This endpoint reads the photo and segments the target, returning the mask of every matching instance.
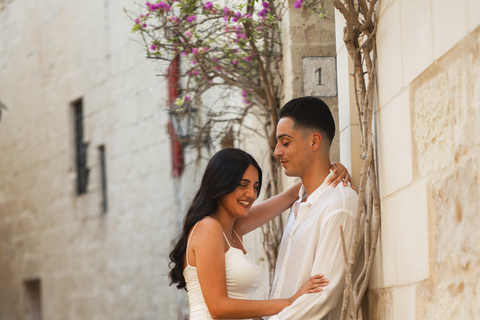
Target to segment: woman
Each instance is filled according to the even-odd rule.
[[[251,260],[243,245],[242,236],[262,225],[288,208],[298,197],[299,183],[286,191],[260,204],[249,212],[260,192],[262,180],[262,172],[256,161],[247,153],[241,150],[232,148],[221,150],[212,157],[207,166],[199,189],[186,214],[182,232],[170,256],[172,269],[170,273],[171,283],[176,283],[178,288],[187,288],[190,305],[190,320],[199,320],[224,318],[235,319],[252,318],[276,314],[303,294],[321,291],[328,281],[320,275],[313,276],[295,295],[287,299],[263,300],[249,300],[261,282],[258,268]]]

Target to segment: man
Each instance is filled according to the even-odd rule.
[[[343,227],[348,253],[353,233],[358,196],[352,189],[341,184],[336,189],[327,184],[331,162],[329,156],[330,147],[335,133],[335,124],[328,106],[320,99],[313,97],[304,97],[291,100],[279,112],[279,122],[277,126],[277,144],[275,152],[285,170],[287,176],[301,177],[302,183],[299,198],[293,205],[288,217],[279,252],[271,296],[272,299],[290,297],[313,275],[322,273],[329,282],[322,292],[303,295],[292,304],[277,315],[271,317],[270,320],[310,319],[314,320],[327,319],[340,319],[345,281],[346,267],[339,227]]]

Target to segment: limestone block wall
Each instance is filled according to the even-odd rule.
[[[167,272],[167,256],[177,217],[174,186],[170,176],[169,141],[165,126],[168,117],[164,112],[166,99],[165,84],[156,74],[160,66],[146,60],[139,45],[129,38],[131,25],[123,10],[125,6],[135,10],[133,1],[85,1],[61,2],[48,0],[39,2],[0,0],[0,99],[9,107],[0,124],[0,319],[24,319],[27,296],[25,280],[40,279],[43,319],[175,319],[177,315],[177,289],[168,287]],[[90,169],[88,189],[85,195],[77,196],[75,191],[76,175],[73,113],[71,103],[80,98],[84,99],[84,141],[89,143],[87,164]],[[98,148],[105,145],[109,212],[103,214],[101,207],[100,162]]]
[[[480,317],[480,240],[478,234],[480,223],[479,215],[480,183],[478,172],[480,161],[480,29],[479,2],[467,0],[455,2],[435,1],[390,0],[380,2],[377,42],[378,56],[378,72],[376,126],[377,157],[382,215],[382,226],[375,266],[368,296],[370,319],[476,319]],[[344,77],[343,93],[348,97],[352,89]],[[348,62],[345,58],[343,70],[348,70]],[[339,106],[349,110],[349,104]]]

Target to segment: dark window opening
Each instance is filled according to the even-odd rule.
[[[84,142],[84,127],[83,106],[83,102],[81,98],[73,103],[74,114],[75,136],[75,150],[76,160],[77,182],[77,195],[85,194],[87,191],[89,173],[89,169],[87,166],[87,158],[88,144]]]
[[[41,283],[40,279],[35,279],[31,280],[24,281],[25,303],[25,320],[42,320],[42,300],[41,287]]]
[[[103,213],[107,213],[108,209],[107,188],[107,181],[105,153],[105,147],[106,146],[102,145],[98,147],[99,152],[100,170],[100,175],[102,195],[102,201],[101,205],[102,207]]]

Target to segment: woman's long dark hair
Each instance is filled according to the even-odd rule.
[[[262,171],[253,157],[244,151],[234,148],[226,148],[216,153],[210,160],[205,170],[200,187],[187,211],[181,232],[170,254],[170,261],[169,266],[171,270],[169,274],[170,281],[170,285],[176,283],[179,289],[183,288],[186,289],[186,283],[183,274],[188,236],[190,229],[199,221],[215,212],[217,208],[217,199],[232,192],[238,187],[245,172],[249,165],[253,165],[258,171],[259,183],[258,193],[260,193],[260,189],[262,182]]]

